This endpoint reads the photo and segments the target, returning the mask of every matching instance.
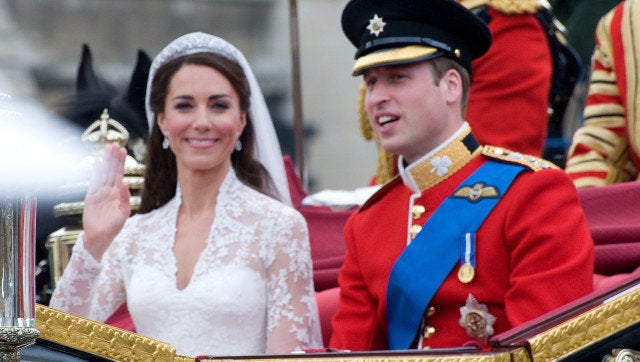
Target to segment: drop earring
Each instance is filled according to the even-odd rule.
[[[167,149],[169,148],[169,142],[167,134],[165,132],[164,137],[162,144],[162,148],[166,150]]]
[[[240,151],[242,148],[242,144],[240,140],[240,137],[241,133],[239,132],[236,133],[237,139],[237,140],[235,144],[235,149],[236,151]]]

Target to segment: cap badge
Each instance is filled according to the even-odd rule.
[[[373,18],[369,20],[369,24],[366,28],[370,30],[370,34],[374,34],[377,37],[380,33],[384,31],[384,27],[386,24],[380,16],[379,18],[377,14],[375,14]]]
[[[493,325],[496,319],[493,315],[489,313],[486,305],[478,303],[476,299],[469,293],[465,306],[460,308],[461,317],[458,324],[465,329],[470,337],[478,339],[483,343],[486,343],[489,337],[494,334]]]

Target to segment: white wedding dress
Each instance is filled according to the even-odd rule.
[[[182,291],[176,288],[176,261],[172,250],[176,229],[177,211],[181,203],[179,194],[164,206],[147,214],[137,214],[128,219],[123,229],[99,263],[84,249],[82,235],[74,246],[71,259],[54,292],[50,307],[103,322],[126,300],[138,333],[173,345],[179,354],[188,356],[209,355],[243,355],[287,353],[297,350],[323,347],[314,291],[308,232],[304,218],[294,209],[259,193],[241,183],[231,168],[222,185],[217,200],[215,217],[206,246],[196,264],[190,283]]]

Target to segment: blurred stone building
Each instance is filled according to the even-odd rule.
[[[291,0],[0,0],[0,92],[35,98],[53,109],[62,99],[72,93],[82,44],[87,42],[92,49],[96,71],[115,84],[125,84],[133,67],[137,50],[142,48],[152,57],[174,38],[191,31],[202,31],[217,35],[236,45],[245,55],[252,66],[261,85],[278,130],[284,152],[294,156],[293,126],[294,110],[291,28]],[[375,170],[376,146],[365,141],[360,134],[357,117],[357,96],[359,80],[350,76],[354,50],[341,32],[339,16],[346,0],[297,0],[298,30],[302,110],[306,134],[303,163],[310,193],[324,189],[351,189],[365,185]]]

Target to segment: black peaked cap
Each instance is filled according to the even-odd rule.
[[[489,49],[491,42],[491,34],[484,20],[453,0],[350,0],[343,11],[341,20],[343,31],[352,44],[357,48],[355,59],[375,53],[404,47],[410,45],[419,45],[434,48],[434,53],[424,58],[408,60],[402,58],[394,60],[393,56],[376,65],[395,64],[426,59],[441,55],[448,56],[458,61],[470,71],[472,60],[482,55]],[[354,67],[354,72],[359,71]]]

